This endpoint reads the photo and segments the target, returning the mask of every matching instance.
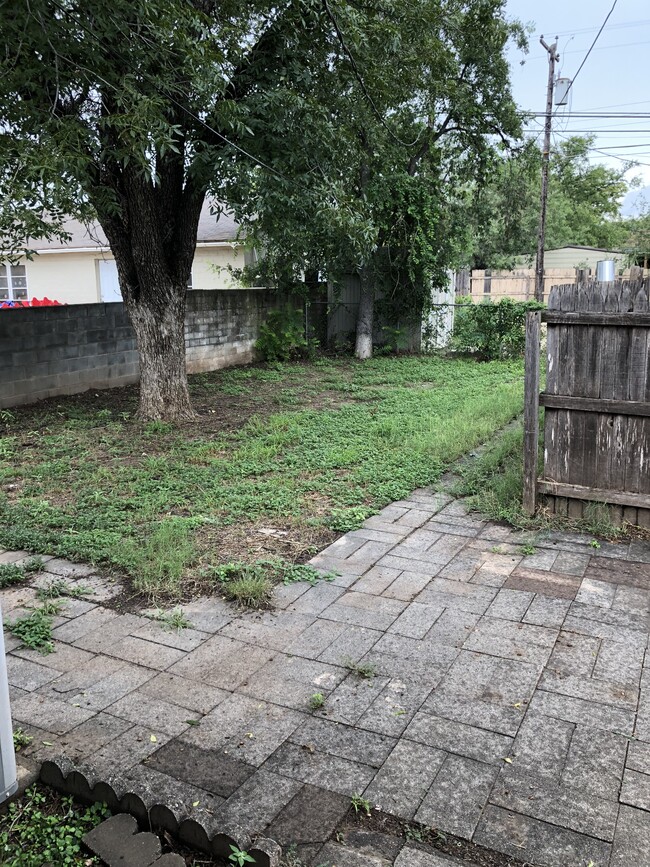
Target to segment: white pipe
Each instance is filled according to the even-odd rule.
[[[2,625],[2,613],[0,605],[0,803],[12,796],[18,788],[12,725],[9,701],[9,696],[4,639]]]

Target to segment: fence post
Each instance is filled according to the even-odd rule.
[[[536,509],[539,424],[540,353],[541,311],[527,311],[526,324],[525,375],[524,392],[524,433],[523,456],[523,508],[525,513],[530,516],[534,515]]]
[[[2,613],[0,608],[0,804],[13,795],[17,790],[18,786],[17,781],[15,755],[10,708],[2,620]]]

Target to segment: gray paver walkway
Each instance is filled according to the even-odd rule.
[[[278,587],[273,612],[240,613],[218,598],[196,600],[183,608],[194,628],[170,633],[141,614],[119,614],[102,604],[121,589],[54,558],[45,563],[49,574],[92,583],[96,595],[86,601],[69,600],[56,620],[54,653],[43,657],[6,635],[13,718],[35,736],[25,755],[37,761],[62,753],[103,773],[118,771],[185,802],[188,816],[208,806],[215,825],[235,823],[252,836],[263,834],[285,845],[293,842],[311,863],[376,863],[329,839],[356,793],[403,820],[414,820],[543,867],[625,867],[650,863],[650,546],[638,543],[592,547],[584,536],[557,532],[535,543],[535,554],[521,551],[528,536],[468,515],[462,503],[424,489],[390,506],[313,558],[314,566],[339,573],[332,582]],[[6,589],[0,595],[5,616],[15,616],[35,598],[33,587]],[[395,864],[437,866],[447,859],[404,849]],[[317,691],[325,697],[324,709],[310,713],[308,700]],[[356,664],[374,667],[375,676],[364,680],[353,670]],[[22,552],[5,552],[0,561],[17,561]],[[396,857],[385,853],[374,860],[385,865]]]

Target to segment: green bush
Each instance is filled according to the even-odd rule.
[[[302,311],[288,304],[283,307],[270,313],[266,321],[260,328],[260,335],[255,346],[263,361],[270,362],[287,361],[307,353],[310,347],[310,343],[305,337]]]
[[[516,302],[509,298],[505,298],[496,303],[486,302],[476,305],[469,301],[460,305],[456,310],[452,343],[452,348],[458,351],[475,354],[485,360],[494,360],[521,356],[525,348],[525,324],[527,311],[540,309],[544,306],[536,302]]]

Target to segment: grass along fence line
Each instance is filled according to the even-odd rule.
[[[507,522],[517,528],[538,531],[542,539],[545,531],[558,530],[573,530],[613,541],[625,538],[641,538],[650,539],[650,534],[647,530],[627,524],[618,527],[611,522],[608,505],[596,502],[586,504],[583,518],[575,519],[555,514],[542,506],[538,508],[534,516],[526,515],[522,507],[523,489],[523,427],[520,421],[500,434],[483,449],[476,459],[461,462],[457,469],[458,479],[451,489],[453,494],[467,498],[469,506],[492,520]],[[539,470],[541,474],[543,464],[540,446]]]
[[[112,567],[131,576],[136,590],[179,597],[204,584],[215,568],[231,562],[251,563],[274,555],[297,563],[387,504],[437,480],[445,468],[484,441],[521,411],[523,399],[523,365],[514,361],[475,362],[471,360],[418,356],[376,359],[362,364],[346,359],[245,368],[191,377],[191,387],[200,418],[176,428],[164,423],[141,424],[134,420],[136,392],[129,388],[52,400],[4,414],[0,439],[0,545]]]

